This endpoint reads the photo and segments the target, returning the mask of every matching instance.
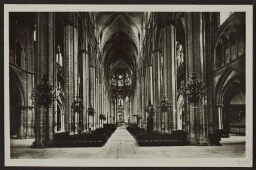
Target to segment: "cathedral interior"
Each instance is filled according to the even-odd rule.
[[[155,133],[170,134],[179,131],[187,132],[186,140],[189,145],[211,145],[210,134],[219,134],[219,137],[227,137],[232,134],[244,136],[246,131],[245,116],[245,13],[234,12],[223,15],[219,12],[10,12],[9,17],[9,86],[10,116],[10,139],[33,139],[33,147],[44,147],[51,146],[57,134],[68,134],[69,136],[89,133],[112,125],[116,127],[125,126],[136,126],[141,129],[150,130]]]

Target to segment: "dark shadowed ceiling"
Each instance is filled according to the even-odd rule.
[[[142,13],[125,12],[119,13],[121,12],[99,12],[96,16],[96,23],[99,29],[100,43],[99,45],[103,55],[103,60],[106,73],[108,79],[117,71],[121,70],[126,72],[132,77],[134,72],[136,68],[136,61],[139,51],[140,38],[141,30],[142,17]]]

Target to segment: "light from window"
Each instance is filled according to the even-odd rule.
[[[229,17],[233,12],[220,12],[220,24],[221,26],[223,22],[224,23]]]
[[[35,24],[34,36],[34,40],[36,43],[36,26]]]

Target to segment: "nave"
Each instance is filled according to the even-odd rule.
[[[157,156],[162,157],[182,156],[190,158],[190,148],[194,156],[207,156],[208,149],[216,149],[218,156],[218,151],[223,151],[223,155],[237,156],[236,151],[243,150],[237,154],[243,154],[245,150],[244,142],[239,142],[241,138],[246,138],[246,116],[245,59],[246,55],[245,32],[245,12],[231,12],[226,15],[219,12],[85,12],[11,12],[9,19],[9,97],[10,137],[13,144],[11,148],[12,156],[16,158],[30,157],[65,157],[69,154],[76,156],[75,150],[82,157],[101,157],[126,158],[140,156],[144,158]],[[158,138],[162,145],[168,137],[169,143],[180,141],[185,142],[186,146],[158,146],[144,147],[138,146],[133,137],[129,134],[123,125],[134,127],[134,135],[145,135],[149,138]],[[66,148],[57,148],[55,141],[62,138]],[[103,147],[91,148],[91,143],[106,143]],[[88,143],[87,147],[75,148],[77,143]],[[27,144],[29,140],[31,147],[19,147],[18,142]],[[118,128],[112,135],[108,128]],[[53,155],[54,150],[64,154]],[[38,152],[37,148],[45,148]],[[214,156],[215,150],[209,156]]]
[[[229,138],[224,138],[221,142],[222,146],[209,146],[205,147],[197,146],[175,146],[167,147],[169,146],[155,147],[139,147],[132,135],[127,131],[125,126],[121,127],[118,127],[116,131],[112,135],[108,141],[103,147],[75,148],[56,148],[34,149],[31,150],[30,145],[33,140],[29,139],[23,139],[22,141],[18,139],[11,139],[11,157],[14,159],[56,159],[54,158],[61,159],[120,159],[150,159],[154,165],[154,159],[179,158],[240,158],[245,156],[245,136],[232,136]],[[99,164],[97,166],[105,166]]]

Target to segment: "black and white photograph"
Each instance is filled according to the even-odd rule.
[[[252,6],[248,5],[144,5],[27,5],[10,5],[5,5],[4,17],[5,91],[5,117],[4,121],[5,141],[5,165],[10,166],[64,166],[98,167],[119,166],[126,167],[141,166],[145,167],[202,166],[231,167],[252,166],[252,124],[252,79],[253,75],[252,34]]]

